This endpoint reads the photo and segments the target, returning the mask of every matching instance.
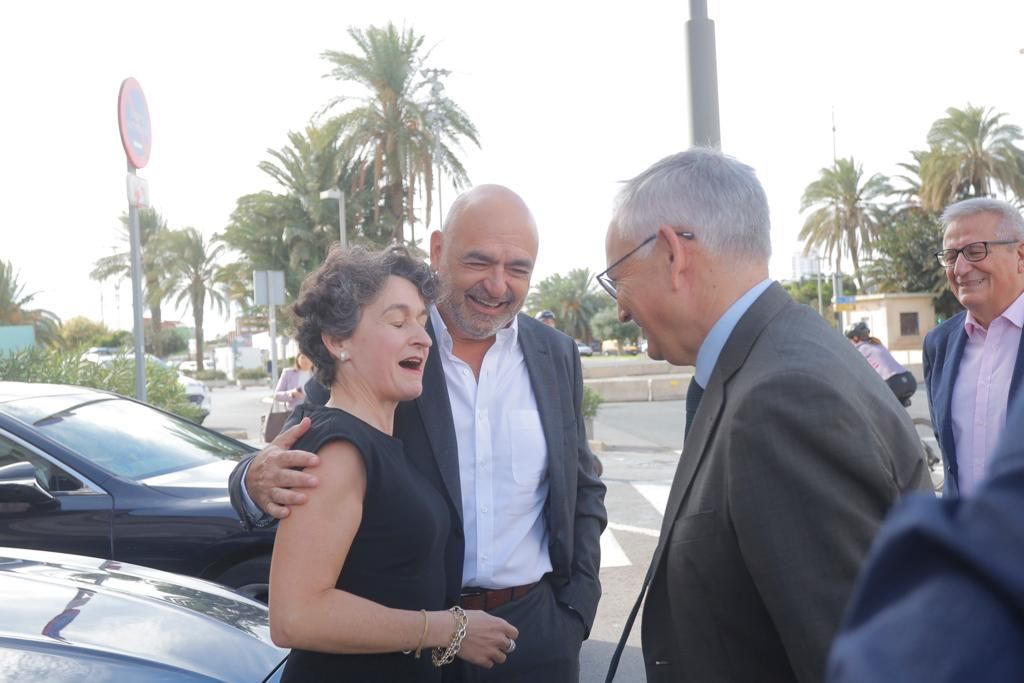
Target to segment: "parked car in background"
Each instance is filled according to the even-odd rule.
[[[246,445],[171,414],[109,392],[62,385],[0,382],[0,546],[67,552],[133,563],[215,581],[239,590],[247,596],[265,600],[274,533],[268,529],[244,530],[230,505],[227,490],[228,476],[239,457],[254,450]]]
[[[576,339],[576,343],[580,356],[593,356],[593,348],[589,345]]]
[[[287,651],[272,644],[266,607],[211,583],[110,560],[20,549],[0,548],[0,675],[4,681],[44,681],[48,683],[78,683],[82,681],[122,681],[136,683],[243,681],[270,683],[280,680]]]
[[[626,342],[620,346],[619,342],[615,340],[606,340],[602,342],[601,353],[604,355],[618,355],[620,354],[635,355],[639,354],[639,348],[634,342]]]
[[[202,424],[209,415],[212,408],[212,403],[209,389],[205,383],[188,376],[180,372],[178,374],[178,381],[184,389],[187,397],[189,401],[200,409],[199,417],[197,419],[198,424]]]

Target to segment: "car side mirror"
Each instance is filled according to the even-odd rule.
[[[0,467],[0,504],[26,504],[33,506],[45,504],[55,501],[54,496],[39,484],[34,466],[26,461]]]

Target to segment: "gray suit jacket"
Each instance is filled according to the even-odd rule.
[[[601,534],[608,520],[603,501],[606,487],[594,473],[594,463],[585,434],[585,427],[581,412],[583,385],[579,356],[573,339],[525,315],[519,314],[519,341],[524,355],[548,450],[549,494],[546,509],[550,555],[553,567],[551,578],[558,601],[578,612],[589,634],[601,593],[599,578]],[[421,397],[401,404],[396,411],[394,435],[403,441],[405,452],[423,474],[446,498],[452,518],[451,532],[445,552],[449,604],[458,600],[464,556],[464,534],[457,443],[441,358],[435,338],[426,366]],[[241,475],[247,460],[243,460],[232,474],[229,485],[232,502],[244,523],[250,524],[241,501]],[[433,328],[427,329],[434,340]]]
[[[920,440],[904,407],[853,347],[809,308],[795,304],[778,284],[771,285],[746,312],[727,341],[706,388],[674,478],[653,563],[642,628],[643,649],[649,681],[758,682],[823,680],[827,652],[866,552],[885,515],[904,490],[930,488]]]

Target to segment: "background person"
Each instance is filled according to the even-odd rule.
[[[284,404],[289,411],[294,410],[305,398],[303,386],[312,379],[312,362],[304,353],[300,352],[296,356],[293,366],[283,371],[275,391],[275,399]]]
[[[556,317],[552,311],[548,310],[544,310],[536,315],[536,318],[542,322],[550,327],[555,328],[557,327],[557,322]]]
[[[904,490],[931,490],[920,441],[908,414],[862,359],[815,311],[797,304],[767,275],[770,252],[768,199],[751,168],[714,150],[697,148],[663,159],[625,184],[618,194],[606,241],[608,268],[597,280],[617,301],[621,321],[633,320],[644,330],[650,357],[696,368],[687,396],[687,432],[648,577],[642,627],[642,647],[649,681],[814,682],[823,680],[827,653],[864,556],[887,511]],[[618,647],[620,653],[644,594],[642,590]]]
[[[943,250],[937,253],[953,293],[966,309],[929,332],[924,341],[924,371],[931,419],[944,462],[944,497],[971,493],[985,476],[994,448],[1006,423],[1007,407],[1019,393],[1024,369],[1024,347],[1021,332],[1024,321],[1024,218],[1014,206],[999,200],[983,198],[964,200],[947,207],[941,219],[944,226]]]
[[[871,366],[886,383],[903,405],[909,406],[912,398],[917,389],[917,381],[910,372],[896,360],[880,340],[870,335],[870,330],[866,323],[858,322],[849,328],[845,334]]]
[[[489,670],[463,663],[462,683],[527,680],[531,683],[570,683],[579,679],[579,650],[593,623],[600,597],[600,535],[607,521],[603,500],[606,486],[596,477],[581,412],[583,391],[581,363],[574,340],[519,312],[527,295],[538,248],[537,229],[531,213],[519,195],[500,185],[483,185],[467,191],[452,204],[442,230],[431,235],[430,256],[444,295],[431,310],[427,330],[433,341],[419,399],[398,404],[394,432],[422,472],[446,493],[453,522],[445,550],[449,605],[458,602],[466,609],[480,607],[514,625],[519,631],[515,653],[501,666]],[[266,524],[275,517],[285,517],[308,498],[306,488],[318,485],[314,476],[291,469],[316,461],[312,454],[286,449],[304,426],[285,432],[275,443],[237,466],[229,481],[233,505],[247,524]],[[307,386],[307,402],[324,402],[322,392]]]
[[[458,655],[485,666],[505,661],[505,650],[517,634],[514,627],[481,611],[466,614],[446,612],[444,547],[451,524],[443,493],[420,475],[392,433],[397,402],[414,399],[421,393],[423,371],[431,341],[425,330],[427,301],[433,296],[434,280],[427,266],[398,251],[370,253],[358,248],[348,252],[335,247],[320,268],[307,277],[294,308],[298,340],[304,354],[316,359],[317,381],[331,393],[325,406],[303,406],[298,417],[309,417],[310,428],[296,446],[318,453],[320,462],[307,470],[321,483],[278,529],[271,568],[270,595],[271,632],[277,644],[292,648],[282,680],[441,681],[440,655],[421,657],[423,649],[459,647]]]

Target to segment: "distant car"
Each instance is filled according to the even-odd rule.
[[[0,548],[0,670],[4,681],[45,681],[49,683],[77,683],[81,681],[129,681],[133,683],[234,681],[277,682],[281,677],[287,651],[273,645],[270,637],[267,607],[210,583],[115,561],[22,549]]]
[[[72,553],[134,563],[218,582],[237,589],[249,597],[266,598],[274,533],[267,529],[244,530],[228,500],[227,480],[238,459],[255,449],[168,413],[112,393],[72,386],[0,382],[0,545]]]
[[[197,422],[201,425],[211,412],[212,404],[209,388],[202,382],[179,372],[178,375],[178,381],[183,387],[189,401],[200,409],[199,416]]]
[[[627,342],[620,346],[619,342],[615,340],[605,340],[602,344],[601,351],[603,355],[614,355],[623,354],[636,355],[640,352],[638,347],[635,343]]]
[[[587,344],[581,341],[577,340],[576,343],[578,349],[581,356],[593,356],[593,348]]]
[[[196,372],[198,368],[195,360],[185,360],[178,364],[177,369],[182,372]]]

